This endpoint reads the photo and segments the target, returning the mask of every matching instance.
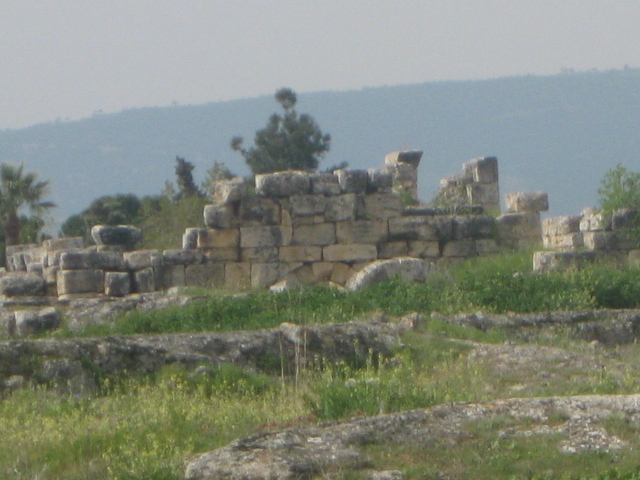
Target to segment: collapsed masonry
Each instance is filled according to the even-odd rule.
[[[495,157],[478,158],[466,162],[460,175],[442,181],[437,205],[416,205],[418,169],[422,151],[408,151],[388,154],[383,167],[369,170],[339,170],[333,173],[315,173],[288,171],[255,176],[255,186],[240,178],[217,183],[213,204],[204,208],[205,228],[188,228],[183,237],[183,248],[178,250],[130,250],[140,235],[131,227],[94,227],[93,235],[98,245],[84,248],[80,239],[49,239],[41,246],[21,246],[8,249],[8,273],[0,278],[0,289],[5,296],[56,296],[62,299],[98,295],[121,296],[185,286],[219,287],[234,290],[271,287],[279,282],[303,285],[330,282],[343,286],[358,271],[375,261],[400,257],[412,257],[438,264],[447,264],[471,257],[495,254],[502,250],[541,244],[541,212],[549,208],[545,192],[525,192],[507,196],[507,213],[500,216],[498,164]]]

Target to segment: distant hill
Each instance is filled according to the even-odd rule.
[[[420,149],[425,151],[420,169],[421,196],[429,200],[443,177],[458,173],[463,162],[474,157],[491,155],[499,158],[502,194],[522,190],[548,190],[552,215],[578,213],[583,207],[596,205],[599,182],[604,173],[618,162],[637,172],[640,168],[640,68],[613,71],[565,74],[554,76],[527,76],[478,81],[449,81],[338,92],[319,92],[298,95],[298,110],[314,116],[324,132],[332,134],[332,149],[322,164],[327,166],[347,160],[352,168],[381,167],[385,153],[403,149]],[[161,192],[166,180],[174,180],[174,156],[181,155],[196,165],[195,175],[201,179],[216,159],[238,174],[248,173],[240,156],[228,149],[231,137],[240,133],[250,143],[255,131],[264,126],[269,115],[280,108],[271,96],[200,105],[133,109],[114,114],[102,114],[78,121],[47,123],[17,130],[0,130],[0,162],[25,163],[28,170],[34,170],[52,181],[52,198],[59,206],[56,215],[58,221],[82,210],[97,196],[119,193],[154,194]]]

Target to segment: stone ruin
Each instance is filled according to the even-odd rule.
[[[187,286],[215,287],[231,290],[325,283],[345,286],[356,273],[376,261],[407,257],[445,266],[471,257],[496,254],[503,250],[541,244],[542,238],[541,212],[549,208],[545,192],[528,192],[506,195],[507,212],[500,216],[498,163],[495,157],[477,158],[464,163],[461,175],[442,180],[437,203],[416,205],[420,151],[405,151],[386,155],[384,167],[366,170],[338,170],[332,173],[289,171],[257,175],[254,184],[239,178],[217,183],[212,203],[204,208],[204,227],[186,229],[181,250],[133,250],[140,233],[134,227],[93,227],[92,234],[97,245],[84,247],[80,238],[47,239],[41,246],[25,245],[7,248],[7,272],[0,277],[0,290],[7,304],[24,298],[69,300],[80,297],[105,296],[118,297]]]

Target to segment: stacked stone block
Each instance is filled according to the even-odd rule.
[[[532,192],[518,192],[505,195],[505,200],[507,213],[497,218],[500,240],[504,246],[511,248],[523,248],[540,245],[542,242],[542,231],[541,212],[548,211],[549,207],[547,193],[543,191],[536,191]]]
[[[496,157],[480,157],[469,161],[463,164],[462,173],[456,176],[444,178],[440,183],[439,199],[441,203],[453,206],[477,205],[482,206],[485,212],[495,214],[500,214],[500,199],[498,165]]]

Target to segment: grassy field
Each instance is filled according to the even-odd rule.
[[[614,363],[640,364],[634,345],[617,349],[609,370],[579,372],[564,368],[543,386],[529,382],[532,372],[524,369],[500,376],[484,363],[468,356],[472,348],[466,340],[498,345],[510,340],[505,332],[468,329],[432,320],[417,331],[406,335],[395,360],[387,365],[371,361],[358,370],[342,364],[303,372],[296,382],[245,371],[231,365],[199,375],[173,366],[152,377],[132,377],[103,385],[100,395],[64,397],[38,387],[18,390],[0,401],[0,479],[126,479],[177,480],[183,476],[183,462],[190,455],[220,447],[237,438],[258,432],[332,420],[419,408],[459,401],[483,401],[505,397],[640,392],[640,378],[634,371],[614,372]],[[539,275],[530,273],[530,255],[520,254],[471,262],[435,276],[423,286],[392,282],[352,294],[321,287],[282,293],[251,292],[236,298],[212,292],[208,300],[185,307],[146,314],[128,314],[110,326],[93,327],[86,335],[100,335],[194,331],[223,331],[274,327],[282,322],[309,323],[343,322],[381,311],[396,317],[407,313],[512,312],[604,308],[640,308],[640,270],[615,271],[602,268],[559,274]],[[380,446],[368,447],[377,467],[402,469],[408,479],[436,478],[445,471],[453,478],[494,479],[640,479],[640,442],[635,427],[624,422],[612,423],[611,429],[632,446],[620,452],[570,456],[561,454],[537,437],[496,442],[489,433],[501,425],[468,425],[473,438],[454,447],[444,443],[426,452]],[[560,337],[556,343],[571,352],[588,352],[588,344]],[[71,336],[69,330],[54,335]]]

